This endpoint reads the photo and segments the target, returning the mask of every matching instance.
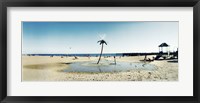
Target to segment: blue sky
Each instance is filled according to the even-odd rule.
[[[23,45],[22,54],[45,54],[60,53],[64,54],[75,53],[100,53],[101,46],[96,42],[102,38],[107,41],[108,45],[104,45],[104,53],[114,53],[137,52],[158,52],[158,45],[164,42],[170,45],[170,49],[171,51],[175,50],[178,46],[178,22],[22,22],[22,35]]]

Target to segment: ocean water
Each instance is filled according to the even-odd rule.
[[[24,54],[22,55],[35,56],[76,56],[85,57],[89,56],[92,57],[96,57],[100,55],[101,54],[96,54],[98,53],[94,54],[96,53],[92,54]],[[106,54],[102,54],[102,56],[123,56],[123,54],[121,53],[104,53]]]

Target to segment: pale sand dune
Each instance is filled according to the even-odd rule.
[[[130,70],[126,72],[120,72],[108,73],[110,72],[104,73],[81,73],[73,72],[75,73],[69,72],[63,72],[64,69],[68,68],[69,64],[69,63],[85,61],[96,61],[99,59],[96,57],[89,57],[91,58],[85,57],[78,57],[78,59],[74,59],[74,57],[65,57],[61,58],[60,56],[48,57],[50,56],[23,56],[22,59],[23,68],[22,71],[22,80],[25,81],[178,81],[178,63],[169,62],[166,60],[155,61],[150,63],[151,64],[157,66],[157,69],[153,71],[143,70]],[[139,62],[144,59],[144,56],[134,56],[132,57],[116,57],[116,61],[137,62]],[[113,60],[115,59],[113,57],[107,58],[102,57],[102,59]],[[153,58],[149,56],[148,56],[147,58]]]

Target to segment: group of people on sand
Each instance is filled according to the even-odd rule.
[[[155,57],[152,57],[152,59],[146,57],[148,56],[146,55],[145,54],[144,61],[150,61],[150,62],[155,60]]]

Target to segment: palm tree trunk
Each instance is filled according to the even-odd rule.
[[[98,60],[97,64],[99,64],[102,54],[103,50],[103,44],[102,44],[100,56]]]

